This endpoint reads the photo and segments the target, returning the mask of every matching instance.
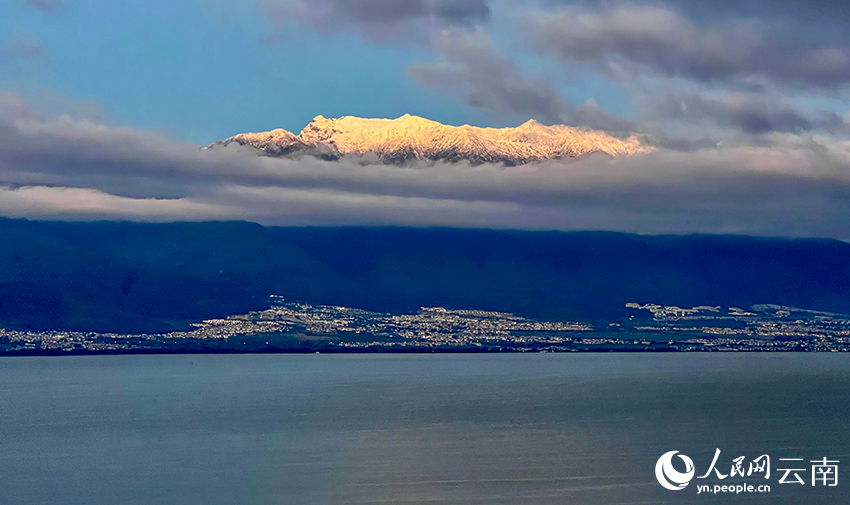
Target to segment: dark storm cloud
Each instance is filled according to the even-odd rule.
[[[634,121],[611,114],[607,112],[593,99],[588,99],[574,111],[568,122],[575,125],[580,125],[598,129],[606,130],[613,133],[627,133],[636,131],[639,127]]]
[[[471,25],[480,22],[486,21],[490,16],[491,12],[486,0],[436,0],[433,4],[434,13],[436,17],[450,25]]]
[[[570,5],[552,11],[541,11],[526,19],[525,32],[538,50],[553,55],[567,63],[589,63],[607,75],[621,79],[629,79],[648,74],[685,78],[701,82],[765,82],[782,86],[834,88],[846,85],[850,79],[850,38],[844,29],[835,30],[839,25],[824,17],[821,31],[794,18],[777,18],[768,14],[769,4],[764,3],[766,16],[697,18],[688,16],[677,3],[644,5],[631,3],[605,3],[600,4]]]
[[[634,131],[669,137],[663,130],[670,123],[725,129],[725,133],[707,132],[706,138],[724,138],[740,131],[751,136],[774,132],[847,134],[847,124],[838,114],[850,77],[850,4],[825,0],[806,2],[787,0],[720,0],[716,3],[693,0],[543,0],[533,3],[510,0],[259,0],[273,27],[267,41],[279,40],[274,32],[294,23],[328,35],[351,32],[373,43],[417,46],[432,50],[438,61],[409,65],[407,74],[417,83],[461,98],[465,105],[485,111],[494,117],[588,126],[620,132]],[[553,79],[574,77],[609,80],[631,103],[628,119],[603,109],[593,97],[604,103],[610,96],[589,96],[585,104],[574,104],[562,94]],[[487,29],[515,30],[521,40],[497,37],[501,45],[513,44],[512,49],[533,49],[536,53],[560,60],[561,66],[534,65],[514,52],[510,59],[498,49]],[[811,105],[815,100],[832,101],[828,104]]]
[[[714,0],[710,2],[699,0],[660,0],[652,3],[656,5],[667,5],[682,11],[692,18],[706,21],[746,17],[777,20],[788,20],[810,24],[812,23],[835,26],[850,21],[850,3],[833,0]],[[592,8],[597,8],[602,5],[625,5],[637,3],[633,0],[545,0],[541,3],[550,7],[569,6],[582,6]]]
[[[561,1],[544,1],[542,9],[529,14],[522,23],[525,37],[539,53],[558,58],[566,72],[592,71],[620,84],[637,108],[633,128],[666,138],[662,145],[693,142],[698,145],[733,137],[736,131],[753,137],[778,132],[802,134],[808,132],[847,136],[848,124],[837,112],[847,107],[841,103],[850,83],[850,33],[846,29],[850,8],[844,3],[752,0],[707,2],[688,0],[662,0],[646,3],[612,0]],[[672,124],[691,131],[691,139],[675,138],[665,131]],[[703,136],[693,133],[695,128],[704,128]]]
[[[111,218],[150,221],[216,219],[248,219],[266,224],[299,225],[425,225],[539,229],[601,229],[649,233],[713,232],[850,238],[850,147],[846,143],[791,134],[768,134],[769,146],[739,144],[680,152],[662,149],[648,155],[617,158],[594,156],[577,160],[516,166],[425,163],[413,168],[369,164],[354,158],[332,163],[311,158],[292,160],[257,157],[242,149],[200,150],[195,145],[174,143],[156,135],[84,121],[37,114],[17,95],[0,94],[0,211],[1,215],[59,219]]]
[[[445,30],[436,37],[433,46],[444,58],[444,62],[409,66],[408,73],[416,82],[433,88],[451,92],[462,96],[467,105],[497,114],[527,118],[531,117],[550,124],[563,122],[565,116],[573,108],[560,97],[549,81],[544,79],[530,80],[523,77],[515,64],[500,54],[487,34],[482,30],[471,31]]]
[[[651,106],[651,113],[662,118],[694,124],[710,124],[722,128],[733,128],[749,134],[763,134],[773,132],[802,133],[813,131],[820,131],[833,134],[846,133],[847,126],[843,119],[833,111],[822,111],[810,113],[779,97],[753,93],[739,93],[728,91],[713,96],[703,94],[682,92],[672,93],[662,97]]]
[[[393,41],[426,42],[429,34],[442,28],[454,26],[471,26],[489,20],[490,10],[486,0],[278,0],[260,0],[261,8],[274,24],[298,23],[323,33],[334,33],[349,27],[371,42],[384,43]]]
[[[460,96],[468,106],[481,109],[495,116],[516,118],[520,123],[531,118],[547,124],[573,124],[625,133],[634,130],[636,126],[633,122],[605,112],[592,98],[576,108],[560,94],[548,78],[527,78],[515,63],[501,54],[487,32],[480,28],[474,31],[452,29],[444,30],[434,37],[431,47],[443,57],[438,63],[410,65],[407,70],[410,77],[419,84]]]

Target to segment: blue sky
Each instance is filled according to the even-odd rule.
[[[418,85],[405,74],[408,64],[433,62],[435,55],[422,46],[373,44],[351,33],[321,34],[292,24],[272,43],[264,42],[271,28],[255,3],[247,2],[228,4],[194,1],[117,2],[97,0],[67,0],[46,14],[21,0],[7,0],[6,16],[0,17],[0,40],[11,46],[19,39],[35,38],[43,48],[43,57],[27,59],[0,58],[0,87],[26,96],[31,102],[49,110],[54,103],[96,103],[108,121],[163,131],[174,137],[204,144],[244,131],[258,131],[281,127],[297,132],[316,115],[335,116],[396,117],[408,112],[450,124],[501,126],[514,125],[519,118],[494,115],[463,105],[462,100]],[[598,101],[624,106],[626,102],[608,85],[595,90],[592,81],[561,86],[564,92],[577,99],[593,97]],[[540,58],[526,57],[530,66],[541,65]]]

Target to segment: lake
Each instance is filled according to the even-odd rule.
[[[7,504],[421,504],[688,504],[693,503],[818,504],[850,503],[850,429],[850,356],[843,354],[684,354],[532,354],[336,355],[196,355],[0,358],[0,503]],[[771,478],[760,476],[694,479],[684,490],[668,491],[656,481],[655,462],[666,452],[676,450],[693,459],[697,477],[705,473],[719,447],[718,469],[728,475],[734,458],[745,456],[745,465],[765,453],[771,458]],[[838,461],[838,486],[811,486],[811,461],[826,458]],[[697,494],[698,485],[770,484],[770,493]],[[784,463],[778,458],[804,458],[803,484],[778,484]]]

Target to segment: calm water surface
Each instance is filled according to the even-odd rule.
[[[850,356],[833,354],[579,354],[504,355],[247,355],[0,358],[0,503],[5,504],[403,504],[687,504],[695,503],[850,504]],[[666,491],[655,481],[654,466],[661,453],[676,449],[692,457],[701,476],[719,447],[726,474],[734,457],[770,454],[774,468],[770,494],[697,495],[696,484],[729,483],[715,479],[694,480],[684,491]],[[839,459],[839,486],[830,488],[778,485],[778,457],[823,458]],[[756,476],[734,482],[765,483]]]

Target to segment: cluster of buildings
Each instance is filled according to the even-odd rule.
[[[279,297],[272,297],[271,306],[266,310],[195,323],[191,330],[161,334],[129,334],[58,331],[43,332],[0,330],[0,354],[104,353],[115,352],[192,352],[415,351],[715,351],[753,350],[762,351],[850,351],[850,316],[771,305],[757,305],[748,309],[701,306],[689,308],[633,303],[626,304],[626,314],[618,321],[596,326],[579,322],[533,320],[507,313],[472,310],[453,310],[440,307],[424,307],[412,314],[387,314],[337,306],[316,306],[289,302]]]

